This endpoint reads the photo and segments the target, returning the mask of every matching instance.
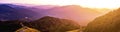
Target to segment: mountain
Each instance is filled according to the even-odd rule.
[[[56,5],[35,5],[37,6],[33,6],[31,7],[42,9],[49,9],[57,7],[60,7]]]
[[[103,13],[99,12],[96,10],[88,8],[84,8],[77,5],[69,5],[67,6],[55,7],[56,8],[48,9],[48,11],[43,13],[46,13],[44,14],[50,16],[57,17],[61,18],[74,20],[78,22],[82,25],[86,25],[89,21],[91,21],[98,16],[102,14]]]
[[[39,30],[42,32],[63,32],[77,29],[80,29],[81,26],[76,22],[71,20],[63,19],[56,18],[54,17],[47,16],[43,17],[35,21],[29,23],[32,23],[30,24],[25,24],[29,26],[27,27],[31,27]]]
[[[83,27],[79,25],[79,24],[76,22],[75,21],[69,20],[68,19],[60,19],[60,18],[55,18],[55,17],[45,16],[37,20],[29,22],[29,21],[21,21],[22,20],[0,21],[0,30],[1,32],[14,32],[15,31],[25,30],[21,28],[24,28],[24,27],[29,27],[28,30],[30,28],[36,29],[42,32],[66,32],[66,31],[70,31],[70,30],[79,30],[79,29],[82,29],[80,27]],[[19,29],[21,29],[19,30]],[[27,29],[27,28],[26,28]],[[26,30],[27,31],[27,30]]]
[[[119,9],[109,12],[109,13],[102,16],[96,18],[96,19],[89,23],[84,32],[120,32],[120,12],[119,14],[120,10],[120,7]]]
[[[33,17],[33,19],[37,18],[38,15],[39,14],[29,9],[25,9],[27,8],[24,6],[15,5],[11,4],[0,4],[0,20],[6,21],[7,20],[14,20],[18,19],[31,18],[32,19]]]
[[[21,5],[7,4],[0,4],[0,13],[1,11],[0,16],[0,20],[6,21],[7,20],[21,19],[27,19],[25,18],[29,19],[28,18],[31,20],[35,19],[35,20],[42,17],[46,16],[50,16],[60,18],[68,19],[73,20],[81,24],[82,25],[86,26],[86,25],[89,21],[93,21],[92,20],[100,15],[105,14],[103,13],[102,13],[95,9],[85,8],[78,5],[74,5],[62,6],[56,6],[52,5],[54,6],[50,5],[39,5],[41,6],[37,5],[38,6],[34,5],[36,6],[32,5],[33,6],[29,5],[30,6],[26,5],[26,6],[21,4]]]
[[[31,5],[33,6],[28,5],[30,6],[27,5],[28,8],[26,9],[34,10],[32,11],[36,12],[40,14],[40,18],[44,16],[51,16],[60,18],[69,19],[79,22],[80,24],[86,26],[87,24],[87,22],[88,24],[90,20],[91,21],[95,18],[106,13],[107,12],[109,12],[107,10],[109,9],[94,9],[82,7],[78,5],[71,5],[63,6],[49,5],[33,5],[35,6]],[[99,11],[104,11],[102,12]],[[24,4],[24,6],[25,6],[25,5]]]

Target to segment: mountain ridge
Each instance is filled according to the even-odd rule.
[[[12,32],[16,31],[16,30],[21,28],[25,26],[27,27],[36,29],[42,32],[63,32],[76,29],[81,29],[81,27],[78,23],[74,23],[76,22],[71,20],[66,19],[62,19],[48,16],[45,16],[37,20],[29,22],[27,21],[16,20],[10,21],[0,21],[0,31],[5,32],[9,32],[7,31]],[[9,31],[9,29],[10,29],[10,30]]]
[[[37,15],[37,13],[25,8],[24,8],[24,6],[12,5],[12,4],[0,4],[0,11],[1,13],[0,12],[1,20],[16,20],[16,19],[24,18],[24,17],[33,17],[32,15]],[[15,6],[14,8],[13,6]],[[10,18],[10,17],[12,17]],[[30,15],[31,14],[31,15]],[[5,18],[5,19],[4,19]]]
[[[86,27],[85,32],[119,32],[120,31],[119,27],[120,28],[119,24],[120,26],[120,21],[119,23],[120,19],[119,20],[120,16],[120,12],[119,14],[120,10],[120,7],[119,9],[112,11],[104,15],[97,18],[88,24],[87,29]]]

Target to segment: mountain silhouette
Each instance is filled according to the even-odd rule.
[[[72,30],[81,29],[80,27],[81,27],[79,24],[74,21],[70,20],[57,18],[48,16],[45,16],[37,20],[29,22],[29,21],[13,20],[9,21],[0,21],[0,31],[3,32],[13,32],[23,27],[27,27],[31,28],[36,29],[42,32],[63,32]],[[23,28],[22,30],[24,30]]]
[[[46,14],[47,15],[61,18],[69,19],[74,20],[80,23],[82,24],[80,25],[85,25],[90,21],[91,21],[96,17],[101,14],[101,13],[96,10],[95,10],[88,8],[84,8],[77,5],[70,5],[66,6],[56,7],[48,10]]]
[[[120,7],[119,9],[109,12],[109,13],[102,16],[96,18],[96,19],[89,23],[84,32],[120,32],[120,12],[119,14],[120,10]]]
[[[27,9],[23,6],[16,5],[10,4],[0,4],[0,20],[6,21],[7,20],[11,20],[22,19],[26,17],[29,18],[35,18],[38,14],[35,12],[29,9]]]
[[[28,18],[33,20],[34,18],[35,20],[40,18],[44,16],[53,16],[54,17],[68,19],[73,20],[78,22],[82,24],[80,25],[85,25],[90,21],[91,21],[95,18],[102,14],[105,14],[100,12],[99,13],[100,9],[99,11],[97,9],[85,8],[78,5],[74,5],[62,6],[46,5],[34,5],[36,6],[32,5],[27,5],[26,3],[26,6],[21,4],[22,5],[12,4],[0,4],[0,13],[1,11],[0,16],[0,20],[6,21],[4,20],[12,20],[19,19],[23,18],[21,19]]]
[[[96,9],[85,8],[78,5],[68,5],[68,6],[55,6],[54,5],[52,6],[52,5],[40,5],[40,6],[38,5],[37,6],[34,6],[32,5],[32,6],[25,6],[25,5],[9,5],[10,7],[14,8],[13,10],[15,9],[20,10],[19,12],[19,14],[17,12],[12,14],[13,15],[16,16],[16,13],[20,17],[13,17],[8,15],[6,15],[6,18],[8,18],[11,17],[11,18],[26,18],[23,16],[22,15],[25,15],[28,18],[32,16],[35,16],[31,18],[37,18],[37,19],[43,17],[43,16],[53,16],[53,17],[57,17],[58,18],[70,19],[70,20],[73,20],[82,24],[81,25],[86,25],[90,21],[92,21],[92,20],[103,13],[102,13],[96,10]],[[38,15],[36,16],[36,13],[38,13]],[[8,11],[8,9],[6,9]],[[7,16],[9,16],[9,17],[7,17]],[[4,16],[3,18],[5,18]],[[5,20],[5,19],[2,19]],[[21,11],[21,10],[23,10]],[[31,12],[31,11],[33,11]],[[23,12],[21,13],[21,12]],[[34,13],[34,12],[36,12]],[[24,13],[26,13],[24,14]],[[26,12],[27,12],[27,13]],[[11,14],[10,14],[11,15]],[[14,14],[15,14],[15,15]],[[19,15],[20,15],[20,16]],[[26,15],[27,15],[27,16]]]
[[[27,24],[29,28],[30,27],[31,27],[39,30],[43,32],[63,32],[76,29],[80,29],[80,25],[76,22],[71,20],[63,19],[56,18],[54,17],[46,16],[44,17],[43,17],[35,21],[31,22],[30,23],[32,24]]]
[[[30,8],[27,8],[33,10],[38,13],[42,16],[51,16],[61,18],[74,20],[80,23],[81,25],[86,26],[87,22],[88,24],[90,20],[91,21],[95,18],[106,13],[107,12],[109,11],[105,11],[109,9],[94,9],[82,7],[78,5],[74,5],[60,6],[53,6],[49,5],[51,6],[47,5],[43,5],[41,6],[34,6]],[[99,11],[104,11],[104,13],[102,12]]]

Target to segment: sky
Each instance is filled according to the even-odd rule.
[[[84,7],[88,7],[99,8],[119,8],[120,6],[120,0],[0,0],[0,3],[16,3],[29,4],[42,5],[63,5],[61,6],[68,5],[79,5]]]

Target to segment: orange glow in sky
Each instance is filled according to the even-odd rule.
[[[120,0],[0,0],[0,3],[18,3],[31,4],[44,5],[63,5],[61,6],[66,5],[79,5],[85,7],[99,8],[116,8],[120,7]]]

